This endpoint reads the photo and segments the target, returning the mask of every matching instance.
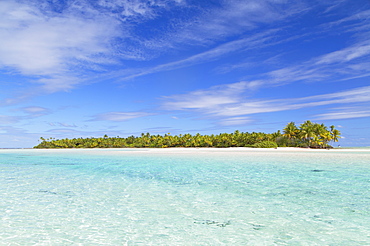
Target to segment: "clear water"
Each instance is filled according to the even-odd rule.
[[[103,150],[0,150],[0,245],[321,245],[370,245],[370,150],[352,151],[308,151],[304,152],[238,149],[232,150],[213,149],[209,150]]]

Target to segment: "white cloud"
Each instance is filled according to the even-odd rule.
[[[139,71],[135,71],[130,75],[122,77],[121,80],[133,79],[134,78],[146,75],[160,72],[173,70],[177,69],[207,62],[218,59],[223,56],[228,54],[242,50],[244,51],[250,49],[258,49],[263,47],[267,45],[272,45],[274,42],[269,42],[274,36],[278,30],[273,29],[262,33],[255,34],[249,37],[236,40],[225,43],[207,51],[194,55],[184,59],[168,63],[163,64],[150,68],[144,68]],[[121,72],[114,72],[112,76],[122,76]],[[123,70],[124,74],[128,71]]]
[[[23,4],[13,1],[1,1],[0,6],[0,68],[5,69],[35,78],[36,82],[40,83],[45,86],[40,88],[48,92],[53,92],[73,88],[74,85],[79,83],[79,69],[84,68],[88,68],[109,63],[115,62],[114,58],[110,56],[110,41],[118,35],[123,35],[117,29],[119,23],[110,17],[95,14],[94,18],[86,18],[80,15],[75,15],[71,12],[62,14],[44,10],[39,6],[28,4]]]
[[[230,84],[215,86],[207,90],[200,90],[184,94],[162,97],[165,101],[162,108],[169,110],[185,110],[189,109],[202,110],[207,109],[216,108],[223,105],[228,105],[236,103],[240,101],[240,96],[246,89],[250,89],[256,86],[256,82],[239,82]]]
[[[330,78],[333,79],[341,79],[368,76],[370,69],[368,58],[370,55],[370,38],[367,39],[330,53],[325,54],[311,59],[298,65],[281,68],[261,75],[266,84],[280,85],[290,83],[297,81],[319,81]],[[131,75],[127,75],[128,71],[117,72],[112,76],[121,77],[120,80],[125,80],[159,72],[168,71],[195,65],[212,61],[235,52],[245,52],[251,49],[255,50],[278,44],[279,43],[286,42],[292,38],[285,40],[278,36],[281,30],[275,29],[270,30],[255,34],[248,37],[228,42],[206,51],[196,54],[184,59],[139,70],[140,71],[133,71]],[[241,66],[245,66],[245,64],[238,64],[234,65],[229,65],[229,70]]]
[[[132,1],[122,0],[108,1],[104,0],[98,1],[99,9],[95,7],[88,1],[73,1],[68,4],[59,3],[61,11],[55,13],[48,4],[41,4],[37,1],[19,2],[9,0],[0,2],[0,63],[0,67],[26,75],[34,77],[34,81],[43,85],[38,89],[48,93],[64,90],[69,90],[82,82],[79,70],[83,70],[87,68],[98,69],[97,65],[104,65],[117,62],[117,59],[141,59],[146,56],[144,47],[126,45],[125,37],[135,42],[141,38],[130,35],[130,29],[135,28],[131,22],[128,28],[124,29],[122,25],[128,23],[124,18],[139,17],[145,19],[153,18],[162,10],[167,10],[172,6],[182,6],[186,9],[190,6],[183,3],[185,1],[144,1],[136,0]],[[247,3],[240,1],[230,1],[223,3],[225,8],[209,8],[209,16],[198,16],[204,24],[199,24],[195,29],[187,28],[189,36],[195,36],[197,32],[202,35],[215,31],[224,30],[222,35],[230,35],[231,28],[229,19],[239,24],[240,30],[254,22],[270,22],[279,18],[272,6],[278,4],[267,1],[251,1]],[[156,72],[174,69],[195,64],[213,59],[222,55],[257,43],[261,44],[265,40],[269,39],[270,32],[262,35],[244,39],[222,45],[210,51],[179,61],[158,66],[130,77],[134,77]],[[120,44],[115,46],[111,44],[115,38],[120,38]],[[215,13],[223,18],[214,18]],[[172,38],[170,42],[179,43]],[[263,18],[258,13],[264,13]],[[188,19],[182,21],[188,23]],[[13,102],[18,100],[9,100]],[[215,33],[211,35],[219,35]]]
[[[108,112],[110,113],[105,113],[97,115],[91,120],[96,121],[118,121],[116,122],[122,121],[126,121],[132,119],[153,115],[152,113],[140,112]]]
[[[116,26],[114,21],[102,18],[93,19],[86,19],[72,15],[51,15],[49,16],[32,6],[27,6],[11,2],[0,3],[0,22],[2,22],[0,48],[0,61],[3,66],[14,67],[24,74],[33,75],[47,75],[58,74],[70,68],[68,66],[76,60],[92,62],[94,57],[94,63],[99,62],[94,56],[107,52],[109,45],[108,41],[115,36],[114,31]]]
[[[72,1],[67,4],[59,3],[61,11],[56,12],[52,10],[55,6],[37,1],[24,2],[22,3],[10,0],[0,2],[0,67],[34,77],[35,81],[43,85],[38,89],[44,92],[51,93],[63,90],[69,90],[81,83],[81,71],[86,72],[86,69],[97,70],[102,69],[98,66],[115,63],[120,59],[147,59],[150,55],[150,46],[144,45],[147,41],[157,43],[151,46],[160,48],[162,53],[164,46],[172,48],[176,47],[178,43],[187,44],[191,41],[191,45],[202,45],[205,40],[213,40],[244,32],[248,29],[260,24],[272,23],[306,10],[301,4],[289,4],[285,1],[253,0],[248,2],[236,0],[221,2],[221,6],[207,4],[206,12],[197,11],[188,18],[176,20],[180,24],[173,30],[167,26],[161,32],[167,40],[155,37],[152,41],[148,40],[144,37],[135,35],[135,24],[154,18],[175,6],[181,7],[185,10],[199,8],[198,4],[192,5],[179,0],[150,1],[132,0],[101,0],[94,4],[88,1]],[[276,30],[271,30],[263,33],[227,43],[218,47],[182,60],[156,66],[128,76],[122,79],[132,78],[162,71],[166,71],[209,61],[234,51],[259,47],[272,39]],[[115,76],[120,76],[127,71],[122,71]],[[175,35],[175,29],[182,30]],[[136,18],[130,22],[127,18]],[[119,37],[119,42],[113,41]],[[193,39],[199,39],[196,43]],[[172,20],[169,25],[173,24]]]
[[[246,115],[258,113],[274,112],[314,107],[326,105],[341,104],[366,103],[370,102],[370,86],[368,87],[362,87],[346,91],[320,95],[308,97],[287,99],[263,100],[257,100],[253,101],[241,102],[235,105],[228,105],[222,109],[218,108],[212,110],[212,113],[217,116],[231,116]]]
[[[339,20],[326,24],[330,26],[337,25],[345,23],[352,23],[353,21],[357,21],[361,19],[363,20],[367,20],[368,19],[370,14],[370,10],[364,10],[355,13],[349,16]],[[345,2],[346,0],[342,1]]]
[[[131,34],[131,29],[123,29],[124,19],[135,16],[144,20],[156,17],[160,10],[167,10],[171,6],[182,1],[164,1],[116,0],[112,1],[102,0],[97,3],[101,9],[94,8],[89,1],[75,1],[59,13],[33,4],[23,4],[10,0],[0,2],[0,67],[9,70],[16,71],[34,78],[33,82],[40,84],[39,91],[50,93],[72,89],[86,80],[78,71],[90,68],[97,71],[100,66],[114,63],[119,59],[140,59],[146,56],[144,47],[126,47],[126,38],[132,41],[140,38]],[[243,1],[234,0],[222,2],[218,7],[212,5],[203,13],[183,21],[183,30],[175,34],[169,29],[164,30],[170,44],[188,44],[189,40],[193,40],[191,45],[201,45],[210,40],[221,39],[257,26],[282,20],[293,16],[310,8],[300,3],[291,5],[286,1],[262,0]],[[249,88],[268,84],[279,85],[304,80],[316,81],[335,76],[358,76],[370,71],[368,64],[362,60],[370,55],[370,45],[365,41],[349,47],[324,55],[300,65],[283,68],[263,74],[261,79],[248,83]],[[164,71],[172,70],[218,59],[230,53],[256,49],[284,41],[276,38],[277,28],[226,43],[184,59],[143,69],[122,78],[122,73],[127,75],[128,69],[106,75],[108,78],[118,77],[122,80]],[[207,105],[217,105],[217,102],[232,103],[234,99],[221,94],[217,98],[212,95],[205,96],[198,103],[181,101],[183,108],[201,108]],[[120,38],[121,44],[114,48],[112,43],[115,38]],[[173,107],[180,107],[180,101],[173,100]],[[196,7],[183,3],[184,9]],[[11,102],[18,101],[13,98],[6,101]],[[121,16],[119,23],[117,14]]]
[[[50,110],[46,108],[42,107],[32,106],[28,106],[30,107],[26,107],[10,110],[13,111],[18,112],[22,112],[25,114],[21,115],[13,115],[15,116],[7,115],[0,115],[0,124],[14,124],[19,122],[22,120],[26,120],[42,116],[50,113]]]
[[[18,109],[21,111],[26,114],[28,115],[20,117],[18,118],[22,119],[28,119],[32,118],[39,117],[46,115],[50,113],[50,110],[46,108],[42,107],[34,106],[28,106],[30,107],[25,107]]]
[[[120,8],[120,14],[126,17],[134,16],[139,15],[151,15],[149,13],[151,9],[148,5],[153,5],[155,1],[151,2],[143,2],[139,0],[128,1],[122,0],[101,0],[98,2],[100,6],[104,7],[109,8],[116,11]]]
[[[21,109],[23,112],[31,114],[36,114],[43,113],[48,111],[49,110],[43,107],[33,106],[28,106],[30,107],[25,107]]]
[[[171,39],[177,43],[183,43],[194,44],[214,42],[216,40],[223,39],[228,36],[243,33],[247,30],[250,30],[262,25],[280,21],[287,17],[307,10],[306,6],[303,6],[302,3],[289,3],[285,1],[257,0],[251,0],[247,1],[241,0],[229,0],[219,2],[219,6],[213,5],[209,3],[204,7],[206,10],[198,15],[198,16],[183,23],[179,24],[177,33],[172,35]]]
[[[261,113],[273,112],[282,111],[290,109],[296,109],[298,106],[288,105],[284,105],[283,101],[277,100],[272,101],[271,99],[266,101],[262,100],[258,101],[257,99],[252,101],[242,102],[232,105],[228,105],[224,107],[220,108],[210,109],[210,113],[214,115],[214,116],[223,117],[247,115]]]
[[[6,115],[0,115],[0,124],[11,124],[15,123],[19,121],[19,117]]]
[[[78,126],[74,124],[70,124],[61,122],[49,122],[48,125],[53,126],[57,126],[71,128],[75,128]]]
[[[327,64],[338,63],[342,63],[351,61],[357,58],[363,57],[369,55],[370,55],[370,44],[360,44],[358,45],[352,46],[344,49],[327,54],[319,58],[317,62],[315,63],[318,65]]]
[[[316,118],[319,120],[329,120],[348,119],[357,118],[370,117],[370,110],[366,110],[359,108],[357,109],[342,109],[337,111],[339,112],[335,112],[320,114],[316,115]]]
[[[184,10],[189,9],[194,10],[189,14],[190,18],[170,20],[173,29],[165,26],[160,36],[155,35],[149,39],[145,37],[137,37],[139,43],[144,47],[152,50],[159,50],[159,54],[166,50],[175,49],[186,46],[203,46],[236,34],[246,33],[250,30],[255,28],[259,25],[265,25],[273,22],[282,20],[290,16],[306,10],[300,3],[290,4],[284,1],[256,0],[248,1],[233,0],[229,1],[221,1],[216,5],[209,3],[197,3],[195,6],[190,3],[185,6]],[[143,69],[128,76],[123,75],[123,80],[163,71],[167,71],[210,61],[229,53],[242,50],[263,48],[263,46],[272,45],[277,42],[275,36],[278,31],[277,29],[269,28],[259,33],[246,35],[242,38],[224,44],[204,52],[189,57],[184,59]],[[206,5],[200,9],[200,5]],[[121,76],[119,72],[116,76]]]
[[[155,10],[158,9],[165,8],[169,5],[174,4],[180,4],[184,2],[183,0],[153,0],[149,1],[135,0],[98,0],[98,4],[102,7],[109,9],[110,12],[117,13],[123,17],[120,18],[128,18],[133,17],[138,18],[142,18],[146,19],[155,17],[157,15]]]
[[[328,80],[347,80],[370,76],[370,68],[368,60],[370,53],[370,45],[369,45],[362,42],[345,48],[317,57],[311,59],[298,65],[289,66],[269,72],[260,75],[261,85],[270,86],[279,86],[295,82],[304,81],[314,82]]]
[[[226,125],[237,124],[237,122],[248,121],[247,115],[263,113],[284,111],[315,107],[319,106],[360,103],[370,103],[370,86],[339,92],[299,98],[265,100],[267,99],[249,99],[242,96],[250,89],[247,82],[238,83],[213,87],[207,90],[197,91],[186,94],[164,97],[165,101],[162,106],[168,110],[191,110],[221,120],[220,124]],[[358,113],[353,112],[349,113],[347,118],[356,117],[366,117],[368,114],[361,109],[357,111]],[[344,114],[336,113],[337,117],[344,117]],[[329,118],[329,114],[324,117]],[[325,115],[320,115],[321,119]],[[334,117],[333,113],[330,117]]]
[[[50,76],[41,78],[34,82],[42,85],[33,92],[35,94],[37,93],[37,89],[41,89],[43,93],[44,92],[48,93],[52,93],[60,91],[68,91],[74,88],[79,84],[80,84],[86,81],[83,77],[79,78],[73,76],[63,75],[53,75],[55,76]]]
[[[224,126],[241,125],[250,123],[252,120],[250,118],[246,117],[234,117],[230,118],[227,118],[220,120],[219,124]]]
[[[80,136],[84,133],[83,132],[72,129],[66,129],[62,128],[64,129],[53,129],[46,131],[54,134],[63,134],[65,137],[65,134],[76,135]]]

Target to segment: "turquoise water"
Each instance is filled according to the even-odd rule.
[[[365,149],[357,152],[343,150],[317,151],[285,151],[238,149],[182,150],[100,150],[0,150],[0,209],[1,213],[0,234],[0,245],[321,245],[370,245],[370,151]]]

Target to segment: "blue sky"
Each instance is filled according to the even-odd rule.
[[[341,146],[370,146],[370,2],[366,0],[309,0],[208,0],[17,0],[1,0],[0,8],[0,147],[31,147],[37,144],[40,137],[68,138],[137,135],[143,132],[154,134],[182,134],[186,133],[215,134],[239,130],[245,132],[276,132],[292,120],[298,124],[306,120],[336,126],[342,133]]]

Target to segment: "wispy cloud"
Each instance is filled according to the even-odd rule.
[[[152,113],[140,112],[108,112],[110,113],[105,113],[97,115],[93,117],[92,121],[115,121],[119,122],[122,121],[126,121],[132,119],[153,115]]]
[[[143,47],[129,45],[138,38],[133,33],[135,25],[149,19],[155,18],[157,13],[169,6],[182,4],[180,0],[150,1],[135,0],[131,1],[122,0],[108,1],[103,0],[92,3],[91,1],[70,1],[66,3],[62,1],[50,4],[43,1],[20,1],[7,0],[0,2],[0,68],[11,72],[28,76],[28,81],[39,85],[34,91],[25,93],[10,100],[6,100],[7,103],[15,103],[27,97],[43,93],[53,93],[59,91],[70,90],[90,79],[97,72],[105,71],[106,66],[121,64],[123,60],[139,60],[143,58]]]
[[[179,31],[171,36],[172,40],[178,43],[199,44],[212,43],[216,40],[219,40],[232,35],[243,33],[247,30],[252,30],[258,27],[275,22],[280,21],[288,17],[307,10],[308,6],[298,2],[294,3],[288,3],[284,1],[254,0],[247,1],[239,0],[229,0],[227,1],[221,1],[219,6],[216,6],[209,2],[205,7],[206,11],[200,14],[195,18],[189,21],[182,23],[177,27]]]
[[[19,117],[6,115],[0,115],[0,124],[4,124],[4,125],[8,124],[12,124],[15,123],[19,121]]]
[[[74,128],[78,127],[77,125],[73,124],[66,123],[60,122],[50,122],[47,124],[54,127],[56,126],[70,128]]]
[[[116,13],[116,15],[121,17],[121,19],[133,18],[138,19],[140,18],[147,19],[155,18],[158,14],[157,12],[161,9],[165,9],[170,6],[173,5],[181,4],[185,2],[185,0],[153,0],[149,1],[135,0],[101,0],[97,2],[98,5],[106,10],[110,13]]]
[[[27,114],[26,118],[31,118],[40,117],[44,115],[50,114],[52,112],[48,109],[43,107],[33,106],[27,106],[29,107],[24,107],[18,110],[26,114]]]
[[[159,37],[151,41],[137,32],[141,26],[146,21],[157,18],[171,8],[196,9],[198,5],[191,5],[182,0],[149,1],[133,0],[98,1],[94,4],[88,1],[72,1],[67,4],[61,1],[56,4],[39,3],[39,1],[21,2],[9,0],[0,2],[0,67],[7,70],[29,76],[31,82],[41,85],[37,88],[38,93],[43,92],[50,93],[72,89],[79,84],[86,81],[82,74],[104,71],[106,65],[117,64],[125,60],[144,59],[150,56],[150,50],[160,46],[155,44],[150,46],[147,42],[156,42],[161,43],[161,52],[163,52],[163,46],[175,48],[175,43],[189,44],[189,37],[197,37],[210,40],[220,35],[224,37],[234,34],[236,29],[241,32],[248,26],[253,26],[257,23],[267,23],[283,18],[284,14],[280,13],[276,5],[286,6],[282,3],[270,3],[270,1],[228,1],[222,2],[222,6],[208,6],[207,11],[202,14],[198,11],[187,19],[177,19],[177,25],[182,25],[182,34],[169,27],[174,23],[169,22],[164,29],[165,41]],[[174,69],[210,60],[227,53],[257,42],[261,43],[268,38],[266,32],[263,37],[247,38],[220,46],[216,49],[178,61],[154,67],[130,76],[134,77],[156,72]],[[202,40],[193,41],[191,45],[202,45]],[[12,99],[7,102],[12,103],[20,100]],[[223,18],[214,18],[215,14]],[[22,99],[26,95],[22,95],[17,98]],[[34,92],[27,96],[38,94]],[[234,23],[239,23],[237,28]]]
[[[324,29],[331,32],[335,31],[341,33],[352,33],[359,41],[364,40],[369,40],[370,28],[370,21],[369,17],[370,13],[370,10],[368,10],[368,3],[362,6],[360,11],[348,12],[348,15],[346,17],[321,25]],[[343,1],[343,3],[351,4],[351,5],[355,2],[349,1]],[[360,1],[357,3],[361,4]],[[344,7],[347,8],[349,7]],[[366,10],[361,10],[364,9]]]
[[[265,32],[256,34],[249,37],[236,40],[225,43],[215,48],[209,50],[189,57],[184,59],[168,63],[163,64],[150,68],[144,68],[137,72],[137,71],[130,75],[124,76],[121,80],[131,79],[142,76],[159,72],[173,70],[198,64],[208,62],[213,60],[218,59],[224,55],[243,50],[244,51],[250,49],[259,49],[269,45],[273,45],[271,41],[278,30],[274,29]],[[117,77],[121,74],[120,72],[116,73],[116,72],[112,75]],[[124,71],[125,73],[128,71]]]
[[[271,84],[283,84],[288,82],[305,80],[318,81],[329,78],[337,78],[345,76],[356,76],[370,70],[366,59],[370,54],[370,38],[363,37],[358,42],[333,52],[319,56],[299,65],[287,67],[269,72],[261,75],[265,81]],[[188,57],[180,60],[151,67],[142,68],[132,72],[126,70],[116,73],[113,77],[120,76],[120,80],[126,80],[155,73],[172,70],[217,60],[225,56],[238,52],[243,52],[247,54],[247,50],[257,50],[271,46],[289,42],[295,39],[298,39],[308,34],[298,34],[294,36],[284,37],[281,29],[270,29],[257,33],[251,34],[247,37],[227,42],[209,50]],[[220,72],[226,72],[233,69],[252,65],[244,62],[244,63],[229,65]],[[290,9],[290,14],[285,16],[286,17],[293,15],[299,12],[298,10],[294,11]],[[344,22],[354,19],[352,15],[351,18],[341,20]],[[370,32],[370,25],[365,25],[362,23],[363,28],[367,27]],[[361,12],[359,17],[363,18],[365,14]],[[209,35],[203,32],[202,37]],[[310,8],[308,7],[301,10],[306,11]],[[272,59],[271,57],[266,60]]]
[[[232,117],[230,118],[226,118],[219,121],[219,125],[225,126],[240,125],[245,125],[251,122],[252,120],[248,117]]]
[[[191,110],[203,115],[217,119],[224,125],[250,121],[246,117],[247,115],[263,113],[293,110],[329,105],[341,105],[357,103],[364,103],[368,104],[370,101],[370,87],[362,87],[350,90],[339,92],[308,97],[285,99],[249,99],[242,96],[248,89],[248,83],[244,82],[239,83],[213,87],[208,90],[198,91],[180,95],[176,95],[169,97],[165,97],[164,108],[170,110]],[[366,117],[365,113],[359,110],[357,115],[353,113],[347,115],[347,119],[352,116],[361,117]],[[325,116],[320,114],[319,119]]]
[[[363,87],[343,92],[310,97],[291,99],[272,99],[268,100],[258,99],[251,99],[245,98],[245,94],[253,90],[264,87],[277,86],[281,86],[301,81],[308,81],[310,82],[328,80],[338,80],[351,79],[357,76],[368,76],[370,71],[367,60],[370,54],[369,45],[362,43],[353,45],[337,51],[314,58],[299,65],[287,67],[262,74],[258,80],[215,86],[207,90],[200,90],[180,95],[176,95],[164,97],[165,101],[163,107],[169,110],[194,110],[200,113],[216,117],[233,117],[259,113],[275,112],[287,110],[293,110],[302,108],[333,104],[366,102],[370,101],[369,87]]]
[[[187,110],[192,109],[199,110],[215,108],[224,105],[228,105],[232,104],[237,103],[241,100],[241,95],[248,89],[253,89],[259,82],[237,82],[239,83],[228,84],[211,87],[210,89],[206,90],[200,90],[184,94],[163,97],[164,101],[163,108],[167,110]]]
[[[38,92],[52,93],[65,90],[70,90],[94,77],[95,73],[105,71],[107,65],[120,64],[126,60],[146,60],[152,57],[154,50],[166,53],[170,49],[177,49],[178,44],[185,46],[199,46],[237,34],[245,33],[249,30],[290,17],[308,10],[309,6],[302,3],[288,3],[284,1],[252,0],[247,2],[239,0],[221,1],[219,6],[211,3],[193,3],[182,0],[155,0],[151,1],[133,0],[115,0],[111,1],[103,0],[92,2],[86,0],[54,3],[50,4],[38,1],[21,2],[7,0],[0,3],[0,66],[10,71],[30,76],[31,82],[41,85],[37,88]],[[142,69],[127,76],[123,75],[123,80],[153,73],[175,69],[216,59],[225,54],[239,50],[259,47],[269,41],[277,30],[270,30],[266,28],[264,32],[227,43],[211,50],[173,62]],[[149,38],[139,30],[153,24],[149,21],[164,17],[165,26],[161,25],[158,33],[153,32],[154,38]],[[188,13],[186,18],[173,16],[170,21],[164,13],[169,13],[172,8],[180,9]],[[121,76],[126,73],[127,69],[115,74]],[[29,97],[38,93],[33,92],[27,94]],[[20,100],[8,100],[9,104]],[[22,95],[17,98],[21,99],[26,96]]]
[[[351,107],[337,108],[333,109],[333,112],[321,114],[316,115],[316,119],[321,120],[329,120],[348,119],[357,118],[370,117],[370,110],[368,110],[369,106],[368,104],[366,107],[360,107],[354,108],[356,107]]]
[[[86,18],[80,15],[75,15],[72,11],[64,13],[59,13],[46,10],[37,5],[21,3],[13,1],[2,1],[0,4],[0,41],[0,67],[18,73],[32,77],[34,81],[42,85],[38,90],[44,90],[48,92],[53,92],[72,88],[74,84],[78,83],[79,68],[92,68],[97,65],[115,62],[115,58],[107,56],[110,52],[110,41],[118,35],[123,35],[118,29],[118,22],[106,16],[96,15],[92,18]]]
[[[178,0],[146,1],[136,0],[132,1],[124,0],[116,0],[112,1],[102,0],[98,1],[93,4],[89,1],[72,1],[68,3],[48,4],[30,0],[29,4],[8,0],[0,3],[0,33],[2,37],[0,47],[7,47],[0,50],[0,65],[15,69],[23,74],[42,76],[66,75],[66,72],[74,71],[77,64],[78,70],[86,66],[93,69],[95,65],[102,65],[116,62],[121,59],[133,59],[141,57],[140,53],[151,48],[147,43],[152,43],[152,47],[169,47],[174,48],[176,44],[189,45],[201,45],[212,40],[223,39],[232,35],[244,33],[248,30],[288,18],[309,10],[311,6],[303,2],[291,3],[284,1],[257,0],[245,1],[239,0],[221,1],[219,6],[208,3],[194,3]],[[169,22],[160,35],[154,35],[155,39],[151,40],[144,36],[137,33],[135,27],[140,28],[140,24],[151,19],[164,18],[161,14],[175,7],[187,10],[194,10],[195,15],[190,12],[187,19],[176,19],[175,29],[169,28],[175,22]],[[177,64],[167,64],[168,68]],[[218,48],[228,50],[227,46]],[[131,46],[132,41],[137,46]],[[190,59],[199,59],[199,56]]]
[[[21,109],[24,112],[30,114],[39,114],[44,113],[49,111],[49,110],[43,107],[33,106],[28,106],[30,107],[25,107]]]
[[[235,105],[227,105],[226,107],[214,109],[210,111],[213,115],[218,116],[233,116],[254,114],[259,113],[274,112],[299,109],[306,108],[329,105],[340,104],[366,103],[370,102],[370,87],[362,87],[346,91],[307,97],[287,99],[263,100],[255,100],[251,101],[241,102]]]
[[[27,106],[29,107],[24,107],[15,109],[11,109],[12,113],[16,112],[20,112],[23,114],[13,115],[8,114],[6,115],[0,115],[0,124],[14,124],[19,122],[23,120],[27,120],[39,117],[46,115],[50,113],[50,110],[46,108],[42,107],[34,106]]]
[[[1,32],[2,36],[1,43],[1,55],[0,60],[3,65],[16,68],[24,74],[39,75],[51,75],[73,70],[73,66],[79,61],[95,64],[95,63],[107,63],[106,56],[98,56],[109,52],[109,41],[118,35],[123,35],[117,29],[117,22],[104,16],[94,16],[95,18],[89,19],[71,13],[67,14],[46,13],[31,5],[27,5],[10,2],[3,2],[1,8],[1,19],[2,25]]]
[[[367,43],[361,42],[345,48],[317,57],[298,65],[290,66],[275,70],[261,75],[260,79],[263,80],[265,85],[272,85],[276,86],[283,85],[295,82],[304,81],[314,82],[326,80],[332,80],[330,81],[352,79],[358,77],[364,77],[369,76],[370,69],[368,60],[370,56],[370,38]]]
[[[342,63],[349,62],[355,59],[367,56],[370,54],[370,40],[367,40],[367,42],[363,44],[358,44],[341,50],[330,53],[319,58],[317,62],[316,61],[316,65],[322,65],[327,64]]]

